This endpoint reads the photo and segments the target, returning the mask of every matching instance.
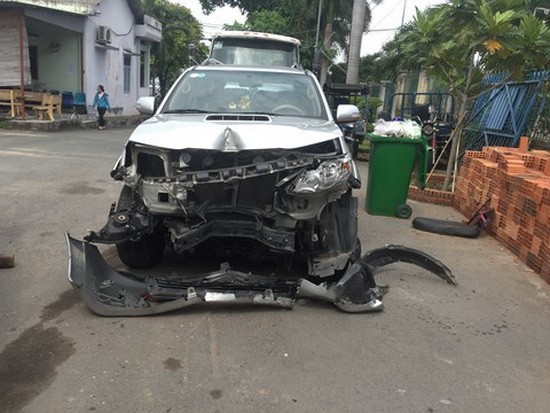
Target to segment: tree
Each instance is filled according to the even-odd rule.
[[[306,6],[312,15],[317,15],[318,8],[322,7],[321,19],[322,31],[322,44],[316,45],[322,53],[321,69],[320,74],[320,83],[323,84],[326,82],[329,67],[332,61],[336,56],[338,50],[333,48],[333,45],[338,45],[340,49],[347,50],[347,39],[350,29],[352,14],[353,0],[324,0],[321,2],[318,0],[306,0]]]
[[[231,30],[245,30],[269,33],[284,34],[290,31],[289,23],[288,19],[276,10],[259,10],[251,13],[244,24],[236,22],[231,25],[226,25],[224,29]]]
[[[235,2],[231,0],[202,0],[203,10],[207,12],[211,11],[216,7],[224,5],[232,5],[240,8],[243,12],[247,14],[247,18],[244,24],[236,22],[225,26],[225,29],[232,30],[250,30],[281,34],[298,38],[301,42],[300,57],[302,65],[307,68],[311,68],[313,60],[314,46],[315,21],[312,17],[311,11],[307,7],[307,0],[276,0],[278,1],[264,0],[251,2],[243,1]]]
[[[247,14],[255,11],[264,10],[272,10],[279,6],[280,1],[276,0],[200,0],[201,5],[204,12],[208,13],[212,12],[215,8],[225,6],[236,7],[240,9],[242,13],[246,13]]]
[[[456,162],[456,156],[459,141],[467,121],[468,105],[480,91],[484,75],[494,71],[507,71],[510,77],[519,77],[525,70],[546,67],[550,58],[550,30],[543,22],[532,15],[532,11],[525,8],[525,0],[450,0],[448,3],[417,13],[412,23],[395,38],[395,46],[399,51],[401,67],[422,67],[429,75],[446,83],[458,104],[457,123],[453,133],[450,157],[447,168],[444,189],[449,189]]]
[[[346,83],[357,83],[359,79],[360,59],[360,53],[363,33],[368,30],[372,16],[371,9],[371,5],[380,4],[382,0],[373,0],[369,3],[364,0],[354,0],[352,16],[353,16],[350,34],[348,64],[348,70],[346,79]]]
[[[264,31],[287,35],[299,38],[302,42],[301,55],[301,62],[304,67],[311,67],[313,56],[313,50],[318,47],[322,54],[320,80],[322,84],[326,82],[327,74],[333,60],[339,52],[347,52],[348,50],[354,0],[228,0],[200,0],[204,11],[209,13],[217,7],[227,5],[239,8],[242,12],[247,14],[247,21],[243,24],[235,23],[226,27],[237,30],[251,30]],[[315,44],[314,34],[316,30],[317,16],[320,4],[322,8],[321,19],[321,44]],[[363,27],[367,28],[370,21],[370,9],[366,0],[362,0],[367,8]],[[382,0],[371,0],[369,4],[377,4]]]
[[[158,77],[160,85],[160,89],[161,95],[165,95],[171,83],[173,83],[182,70],[189,66],[188,51],[188,46],[191,42],[197,44],[202,38],[202,27],[198,21],[193,17],[189,9],[183,6],[164,0],[142,0],[144,13],[149,15],[162,22],[163,26],[162,38],[160,43],[154,45],[151,52],[152,58],[152,73],[154,78]]]

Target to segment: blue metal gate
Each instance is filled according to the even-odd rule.
[[[526,78],[520,81],[513,81],[498,85],[505,79],[506,73],[493,74],[486,77],[483,82],[487,90],[478,97],[473,106],[465,131],[465,145],[464,150],[479,150],[484,146],[502,146],[513,147],[517,146],[520,136],[526,132],[529,121],[535,119],[545,101],[539,97],[542,86],[550,77],[550,71],[531,72]]]

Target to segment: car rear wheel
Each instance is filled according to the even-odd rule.
[[[161,227],[157,226],[151,234],[145,235],[137,241],[127,241],[116,244],[117,253],[122,262],[129,267],[134,268],[149,268],[154,266],[160,262],[166,245],[165,234]],[[134,198],[136,196],[130,187],[124,186],[121,192],[117,208],[117,212],[131,209]]]

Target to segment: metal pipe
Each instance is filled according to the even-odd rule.
[[[404,3],[402,17],[401,24],[400,28],[402,29],[404,24],[406,8],[407,4],[407,0],[404,0]]]
[[[317,22],[316,31],[315,50],[317,51],[319,48],[320,27],[321,19],[322,4],[322,0],[319,0],[318,7],[318,11]]]
[[[23,34],[24,20],[24,15],[22,11],[18,17],[19,45],[20,69],[20,81],[21,103],[21,115],[24,120],[26,117],[25,104],[24,99],[25,101],[25,92],[24,88],[25,78],[25,68],[24,45]]]

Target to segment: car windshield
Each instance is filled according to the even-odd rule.
[[[242,39],[215,39],[213,44],[211,57],[225,64],[261,66],[284,66],[291,67],[297,63],[296,58],[296,46],[290,43],[279,42],[266,40]]]
[[[323,118],[327,117],[318,87],[311,77],[302,73],[292,73],[234,70],[192,70],[181,79],[169,97],[162,109],[162,113],[223,113],[266,114],[284,116]]]

